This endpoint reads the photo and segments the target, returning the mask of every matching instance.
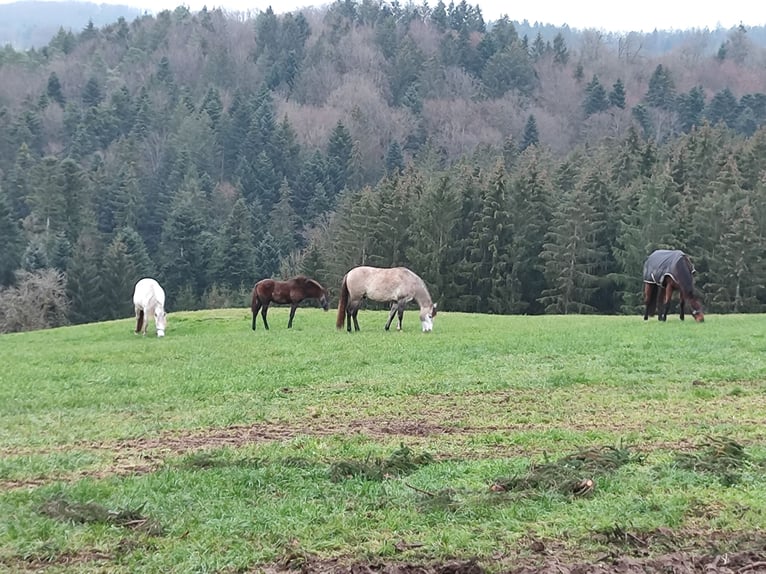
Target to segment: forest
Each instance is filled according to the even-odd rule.
[[[328,287],[336,301],[342,274],[355,265],[408,266],[424,278],[440,310],[503,314],[586,313],[640,315],[643,261],[655,248],[678,248],[689,254],[696,268],[695,285],[707,313],[761,312],[766,302],[766,266],[763,259],[766,224],[766,51],[743,25],[727,31],[692,30],[676,35],[673,48],[659,54],[650,48],[656,37],[546,28],[532,36],[507,17],[486,23],[479,9],[465,2],[409,4],[340,0],[324,8],[277,15],[270,9],[250,16],[206,9],[193,13],[184,7],[74,32],[62,29],[42,49],[0,49],[0,333],[130,317],[132,288],[139,277],[155,276],[167,290],[169,311],[249,305],[250,292],[257,279],[307,274]]]

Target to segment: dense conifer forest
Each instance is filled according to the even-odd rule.
[[[167,290],[169,310],[249,304],[251,286],[260,278],[309,274],[327,286],[335,298],[342,275],[354,265],[409,266],[424,278],[441,309],[485,313],[639,313],[642,262],[654,248],[679,248],[689,253],[697,268],[696,284],[707,312],[758,312],[766,302],[766,267],[763,260],[766,211],[766,52],[743,26],[717,34],[698,30],[675,35],[675,47],[660,54],[650,48],[653,36],[549,29],[531,36],[508,18],[486,23],[479,9],[466,3],[407,4],[343,0],[321,9],[277,15],[270,9],[250,17],[210,9],[192,13],[185,7],[75,32],[62,29],[43,48],[20,51],[6,45],[0,59],[0,332],[129,317],[133,284],[142,276],[155,275]]]

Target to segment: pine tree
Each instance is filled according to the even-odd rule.
[[[328,184],[327,163],[323,154],[317,150],[303,163],[294,192],[294,205],[296,213],[305,223],[309,221],[322,211],[317,211],[323,204],[331,205],[326,189]],[[316,199],[319,195],[323,196],[317,204]]]
[[[389,144],[385,159],[386,174],[391,175],[401,174],[404,169],[404,159],[400,144],[395,139]]]
[[[556,35],[553,42],[554,62],[560,65],[566,65],[569,60],[569,55],[563,35],[559,31]]]
[[[384,178],[375,188],[377,211],[377,216],[370,227],[371,245],[368,256],[370,265],[389,267],[406,264],[405,255],[409,242],[407,231],[410,221],[410,197],[420,183],[413,178],[413,173],[409,172],[396,178]]]
[[[594,230],[592,224],[593,215],[587,196],[578,185],[574,191],[566,194],[561,202],[554,210],[551,227],[547,234],[541,257],[545,262],[545,272],[548,288],[543,291],[540,301],[544,306],[546,313],[568,314],[573,313],[586,313],[595,311],[590,302],[596,287],[594,274],[599,262]]]
[[[53,101],[59,104],[63,108],[66,102],[58,76],[54,71],[49,76],[46,91],[47,96]]]
[[[103,297],[101,277],[101,268],[102,258],[99,250],[101,243],[100,239],[92,231],[88,230],[80,235],[73,251],[72,260],[68,267],[66,292],[71,303],[69,317],[71,323],[83,323],[101,320],[105,315],[105,306],[106,302]]]
[[[346,185],[351,165],[353,146],[353,142],[350,134],[348,130],[341,121],[338,121],[330,137],[327,155],[327,162],[326,171],[329,187],[326,191],[330,194],[331,199],[336,198]]]
[[[21,265],[21,258],[23,250],[23,245],[21,231],[16,219],[13,215],[7,197],[0,186],[0,245],[2,245],[2,249],[0,249],[0,287],[10,285],[14,282],[15,275],[15,271],[19,269]]]
[[[448,175],[444,174],[427,184],[413,206],[413,212],[407,236],[411,238],[411,242],[406,251],[406,258],[426,282],[433,287],[432,297],[436,298],[442,296],[448,289],[448,284],[451,280],[449,271],[451,262],[452,244],[460,212],[460,205],[454,185]]]
[[[170,212],[163,226],[160,248],[162,258],[160,262],[161,272],[165,280],[165,289],[170,300],[173,293],[180,293],[183,288],[188,288],[193,297],[198,302],[208,285],[212,244],[212,238],[206,227],[205,212],[206,202],[199,187],[197,178],[189,177],[173,197]]]
[[[649,180],[635,182],[631,187],[629,200],[622,210],[621,220],[618,226],[613,253],[617,267],[614,277],[617,288],[616,294],[621,304],[620,311],[627,313],[635,313],[643,304],[643,292],[642,272],[644,262],[650,253],[657,249],[674,249],[679,248],[677,219],[675,215],[678,208],[672,208],[670,203],[679,201],[674,189],[674,183],[668,172],[655,173]]]
[[[133,312],[133,307],[131,299],[133,288],[137,280],[135,267],[128,254],[128,248],[124,240],[119,235],[114,237],[105,252],[101,267],[101,288],[104,300],[110,303],[104,307],[101,319],[117,319],[131,316]]]
[[[151,257],[143,239],[136,230],[130,227],[122,227],[114,237],[125,244],[127,257],[131,263],[132,277],[129,281],[133,284],[143,277],[157,277],[157,266]]]
[[[506,176],[502,163],[498,162],[489,180],[483,186],[479,211],[472,224],[467,243],[466,264],[472,275],[470,296],[474,298],[474,311],[496,313],[509,313],[508,300],[513,298],[511,280],[511,248],[513,236],[506,187]]]
[[[621,79],[618,78],[613,85],[611,90],[608,96],[609,105],[615,107],[619,109],[625,109],[626,105],[626,97],[624,85]]]
[[[513,297],[509,302],[509,313],[541,313],[543,310],[538,301],[545,286],[545,278],[539,256],[543,249],[544,239],[550,223],[551,216],[549,202],[554,193],[553,184],[546,170],[546,157],[536,148],[529,148],[520,158],[510,185],[510,209],[513,231],[513,238],[511,250],[512,264],[512,285],[515,292]]]
[[[585,89],[586,98],[584,104],[584,109],[586,118],[594,114],[607,110],[609,106],[609,101],[607,97],[606,91],[600,82],[597,75],[594,74],[592,79]]]
[[[731,91],[728,87],[715,94],[710,103],[706,108],[705,115],[713,126],[721,122],[731,129],[736,128],[739,112],[739,104]]]
[[[675,106],[676,98],[675,85],[668,71],[660,63],[655,69],[649,81],[649,85],[645,100],[648,105],[665,110],[670,110]]]
[[[389,77],[389,83],[392,101],[395,106],[402,105],[408,90],[419,77],[423,68],[424,56],[411,37],[408,34],[398,45],[394,58],[393,64],[390,68]]]
[[[233,206],[225,224],[218,239],[216,263],[216,279],[219,284],[234,290],[248,286],[253,282],[253,271],[256,265],[252,229],[252,216],[244,200],[240,198]]]
[[[274,277],[280,266],[280,258],[278,250],[273,237],[267,231],[255,249],[255,261],[254,274],[256,281],[265,278]]]
[[[274,240],[274,244],[281,258],[285,256],[298,246],[298,240],[296,233],[298,219],[292,204],[292,191],[286,179],[284,179],[279,190],[279,200],[274,206],[269,215],[269,221],[268,230]]]
[[[679,119],[683,131],[687,133],[696,127],[700,126],[703,118],[703,114],[705,107],[705,100],[703,88],[698,86],[693,88],[686,94],[680,94],[678,97],[678,107]]]
[[[495,52],[485,64],[481,73],[482,82],[489,96],[493,98],[499,98],[512,89],[523,95],[530,96],[537,84],[537,76],[532,62],[526,50],[520,44],[516,43],[506,48]]]
[[[716,249],[715,266],[711,273],[712,277],[706,289],[712,296],[712,306],[716,311],[737,313],[748,312],[762,312],[763,307],[759,299],[763,294],[766,277],[763,254],[763,239],[758,233],[750,204],[746,201],[727,223],[719,244]]]
[[[86,107],[95,108],[100,104],[103,98],[101,87],[98,81],[95,77],[91,76],[86,83],[82,93],[82,102]]]
[[[527,120],[524,131],[522,141],[520,145],[521,152],[531,146],[539,144],[539,136],[535,116],[530,114]]]
[[[612,250],[615,244],[618,231],[618,221],[614,215],[620,212],[616,191],[611,182],[608,165],[599,158],[593,158],[593,164],[585,173],[580,185],[591,205],[593,236],[593,248],[598,261],[594,271],[596,278],[596,289],[590,302],[598,313],[614,313],[618,305],[615,296],[616,287],[611,275],[617,271],[617,266]]]
[[[347,191],[342,194],[332,224],[330,235],[333,239],[332,249],[328,261],[328,267],[331,276],[340,278],[351,268],[358,265],[370,265],[370,256],[376,253],[374,242],[374,227],[380,211],[380,204],[378,195],[368,186],[361,190],[354,192]]]

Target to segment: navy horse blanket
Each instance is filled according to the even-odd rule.
[[[680,250],[656,250],[649,256],[645,262],[643,272],[643,282],[662,285],[666,276],[670,276],[678,284],[679,280],[675,275],[677,265],[681,259],[686,259],[688,267],[693,274],[695,269],[684,252]]]

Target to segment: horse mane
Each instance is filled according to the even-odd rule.
[[[418,293],[415,299],[420,307],[433,307],[433,302],[429,290],[423,279],[411,270],[404,268],[407,272],[412,274],[415,278],[418,285]]]
[[[684,264],[677,269],[678,283],[684,292],[684,294],[690,297],[694,297],[693,274],[696,271],[687,254],[683,254],[679,261],[682,260]]]
[[[319,282],[304,275],[298,275],[293,278],[294,282],[301,284],[305,287],[309,286],[313,286],[318,289],[320,293],[324,292],[325,290]]]

